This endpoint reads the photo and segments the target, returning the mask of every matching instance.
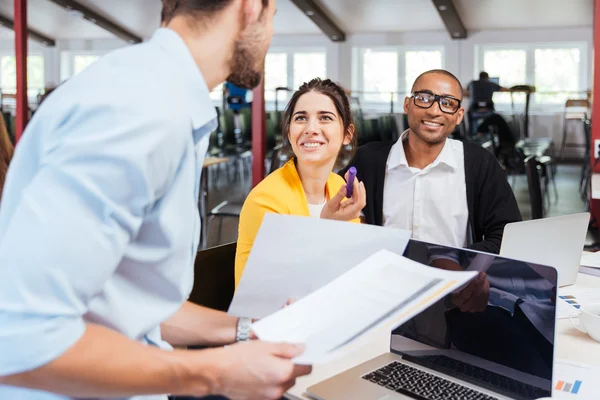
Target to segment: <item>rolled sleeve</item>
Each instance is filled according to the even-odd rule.
[[[0,247],[0,376],[31,370],[43,365],[58,357],[79,340],[85,330],[84,318],[90,300],[100,292],[123,258],[128,244],[138,234],[144,215],[155,200],[155,194],[164,184],[164,175],[168,173],[168,164],[161,169],[149,164],[157,161],[155,156],[162,145],[153,133],[165,127],[151,123],[143,126],[135,121],[125,121],[116,110],[95,110],[89,113],[82,111],[77,116],[51,132],[53,140],[45,143],[37,171],[23,188],[13,213],[5,227]],[[26,156],[21,155],[21,164]]]

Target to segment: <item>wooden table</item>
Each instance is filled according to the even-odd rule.
[[[389,351],[390,334],[389,330],[375,331],[363,340],[363,344],[344,357],[321,365],[313,366],[313,372],[309,375],[298,379],[295,386],[286,393],[286,398],[292,400],[313,399],[305,393],[307,388],[315,384],[379,355]],[[591,364],[600,365],[600,344],[587,335],[582,333],[572,326],[568,319],[558,319],[556,331],[555,358]],[[575,284],[577,288],[596,288],[600,291],[600,278],[579,273]]]
[[[229,158],[219,157],[205,157],[203,164],[203,168],[201,176],[200,192],[199,205],[201,220],[201,229],[200,248],[202,249],[206,248],[208,232],[207,227],[208,212],[209,180],[209,167],[222,164],[228,162]]]

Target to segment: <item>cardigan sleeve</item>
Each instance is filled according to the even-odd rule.
[[[354,165],[357,169],[357,178],[364,183],[366,191],[366,205],[362,211],[366,224],[382,225],[377,221],[375,216],[377,212],[381,213],[382,205],[382,196],[378,196],[379,192],[383,193],[383,187],[379,188],[376,182],[384,182],[385,167],[382,170],[384,176],[378,177],[381,171],[379,167],[381,163],[386,163],[390,145],[380,142],[370,142],[358,148],[353,158],[344,169],[338,173],[343,177],[349,168]],[[377,201],[378,197],[381,200]]]
[[[480,239],[468,247],[469,249],[498,254],[500,250],[504,228],[507,223],[522,221],[522,217],[512,189],[508,182],[505,172],[492,154],[482,149],[481,173],[477,180],[477,189],[475,193],[477,206],[475,210],[475,228]]]

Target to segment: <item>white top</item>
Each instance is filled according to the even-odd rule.
[[[326,202],[325,201],[321,204],[316,205],[310,204],[308,204],[308,206],[310,217],[319,218],[320,218],[321,213],[324,206]]]
[[[409,167],[403,147],[403,142],[408,133],[407,129],[392,148],[388,156],[384,188],[383,209],[383,226],[410,230],[414,239],[456,247],[466,247],[467,243],[468,211],[464,165],[464,150],[462,142],[447,138],[442,151],[434,162],[422,170],[417,168]]]

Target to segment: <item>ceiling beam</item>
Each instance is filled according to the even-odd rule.
[[[28,29],[28,38],[36,41],[47,47],[54,47],[56,43],[55,44],[55,39],[46,36],[32,29]],[[0,14],[0,25],[11,30],[14,30],[14,21],[7,16]]]
[[[437,11],[445,24],[446,28],[452,39],[467,39],[467,31],[454,5],[452,0],[432,0]]]
[[[83,18],[104,29],[110,32],[116,36],[132,44],[137,43],[141,43],[142,39],[122,26],[109,20],[105,17],[90,9],[74,0],[49,0],[52,2],[64,8],[69,11],[79,13],[81,14]]]
[[[292,0],[293,3],[306,15],[334,42],[341,42],[345,41],[345,34],[314,0]]]

